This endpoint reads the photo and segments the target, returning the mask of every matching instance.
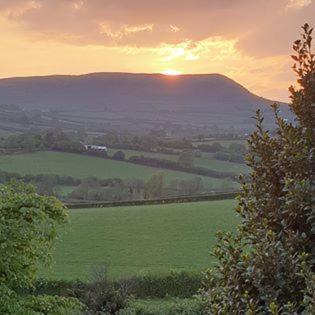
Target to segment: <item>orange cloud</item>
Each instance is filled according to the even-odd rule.
[[[299,35],[299,27],[307,20],[311,22],[315,20],[315,3],[310,0],[280,0],[274,1],[256,0],[223,1],[193,0],[161,0],[157,1],[137,0],[130,1],[120,0],[0,0],[0,39],[1,47],[6,47],[0,52],[1,62],[0,77],[62,73],[71,73],[75,74],[100,71],[159,72],[169,69],[183,73],[222,73],[236,80],[257,94],[273,98],[287,99],[287,87],[292,80],[289,58],[291,43]]]
[[[287,8],[301,8],[309,6],[312,2],[312,0],[289,0],[287,6]]]

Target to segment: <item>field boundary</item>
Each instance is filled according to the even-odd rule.
[[[126,206],[147,205],[162,204],[179,203],[183,203],[203,201],[210,201],[219,200],[234,199],[239,193],[239,191],[233,191],[233,192],[210,194],[207,194],[191,196],[183,196],[163,198],[155,199],[141,200],[121,201],[99,202],[65,202],[65,205],[69,208],[73,209],[88,208],[94,208],[113,207]]]

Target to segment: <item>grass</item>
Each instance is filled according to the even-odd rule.
[[[150,152],[134,150],[130,150],[122,149],[124,150],[112,149],[108,149],[108,154],[111,155],[118,151],[123,151],[125,154],[126,159],[127,159],[132,156],[138,156],[142,155],[148,157],[165,159],[177,161],[175,160],[178,160],[178,155],[169,154]]]
[[[144,273],[163,273],[172,270],[199,271],[210,265],[213,261],[209,251],[216,242],[215,233],[219,230],[233,230],[236,226],[238,219],[232,209],[235,204],[235,200],[225,200],[178,204],[141,206],[70,210],[70,224],[62,231],[61,236],[56,245],[54,256],[55,263],[51,270],[45,270],[44,275],[49,278],[65,279],[87,278],[94,266],[105,265],[109,268],[109,276],[114,279]]]
[[[196,139],[192,141],[194,146],[196,146],[202,144],[212,144],[216,142],[221,144],[222,146],[227,147],[231,144],[234,143],[238,143],[242,144],[247,145],[247,141],[245,140],[233,140],[215,139],[209,138],[202,141],[200,141]]]
[[[197,166],[206,168],[219,171],[228,172],[233,172],[237,174],[242,173],[248,173],[248,167],[244,164],[218,160],[212,157],[213,154],[205,153],[201,153],[201,157],[194,157],[194,165]],[[119,150],[125,152],[126,159],[132,156],[138,156],[142,155],[148,157],[166,159],[174,161],[178,161],[178,155],[165,154],[152,152],[147,152],[134,150]],[[109,149],[109,155],[113,155],[118,149]]]
[[[167,181],[177,178],[182,179],[190,179],[196,177],[197,175],[176,171],[161,169],[118,161],[90,156],[86,156],[77,154],[54,152],[46,151],[48,152],[40,152],[25,154],[10,155],[0,156],[0,169],[10,172],[16,172],[22,174],[52,174],[67,175],[79,178],[84,178],[92,176],[100,178],[120,178],[124,179],[133,178],[141,178],[145,180],[149,179],[152,175],[160,171],[164,173]],[[207,177],[202,177],[206,188],[211,189],[223,190],[228,189],[236,189],[238,184],[227,179],[219,179]]]

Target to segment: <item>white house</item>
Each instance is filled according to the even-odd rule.
[[[86,150],[93,150],[107,152],[107,150],[108,150],[106,146],[102,146],[87,144],[84,145],[84,146]]]

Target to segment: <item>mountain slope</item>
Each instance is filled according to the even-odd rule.
[[[35,109],[61,111],[69,111],[73,113],[87,111],[104,111],[120,113],[139,119],[139,123],[145,117],[155,121],[157,115],[160,122],[184,119],[189,124],[197,124],[201,121],[197,116],[202,116],[202,124],[213,123],[211,115],[220,115],[220,120],[224,121],[224,117],[228,118],[224,125],[239,126],[240,122],[235,119],[235,123],[230,120],[231,116],[246,119],[253,115],[255,109],[259,107],[269,116],[268,106],[273,101],[256,96],[234,81],[222,75],[217,74],[195,75],[167,76],[159,74],[100,73],[95,73],[77,76],[63,75],[37,77],[0,79],[0,104],[15,104],[26,110]],[[143,112],[146,112],[150,117],[145,116]]]

